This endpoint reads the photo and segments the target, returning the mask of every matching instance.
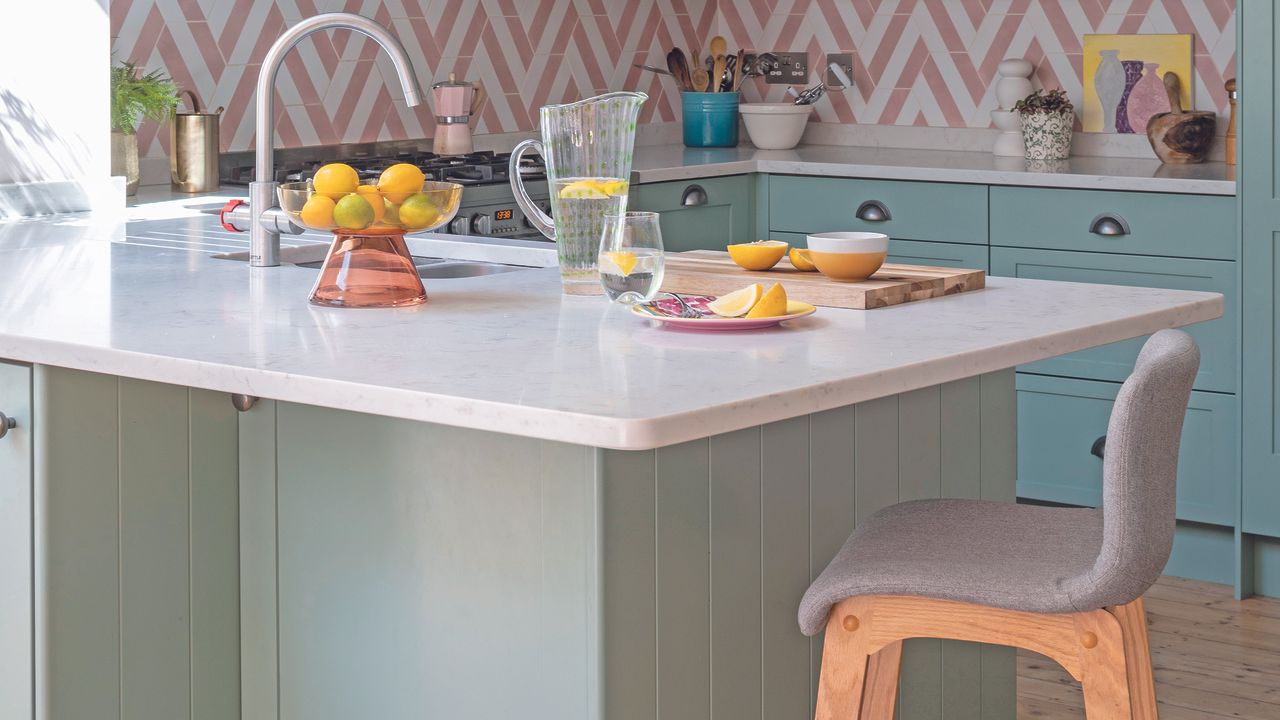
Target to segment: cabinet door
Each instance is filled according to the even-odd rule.
[[[729,244],[755,241],[752,205],[752,177],[747,175],[646,184],[632,187],[628,203],[628,210],[660,212],[664,246],[667,251],[677,252],[697,249],[722,250]]]
[[[988,270],[988,246],[955,243],[949,243],[914,241],[891,238],[887,262],[902,264]],[[786,241],[793,247],[806,247],[806,234],[774,231],[770,233],[770,239]]]
[[[0,440],[0,699],[0,720],[33,720],[33,589],[32,520],[31,369],[27,366],[0,362],[0,413],[16,421],[17,427],[8,430]]]
[[[1119,384],[1018,374],[1018,497],[1086,506],[1099,506],[1102,501],[1102,460],[1090,452],[1096,440],[1105,434]],[[1177,515],[1181,519],[1227,526],[1235,524],[1237,461],[1237,408],[1235,396],[1195,391],[1191,395],[1182,433],[1177,482]]]
[[[1197,389],[1232,393],[1236,392],[1238,358],[1237,343],[1238,303],[1236,263],[1223,261],[991,247],[991,269],[993,275],[1048,280],[1218,292],[1225,296],[1224,317],[1187,327],[1200,346],[1201,362],[1195,385]],[[1146,338],[1137,338],[1025,365],[1019,369],[1043,374],[1122,382],[1131,371],[1138,352]]]

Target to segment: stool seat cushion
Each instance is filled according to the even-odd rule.
[[[1074,599],[1069,591],[1094,569],[1103,540],[1103,512],[1097,509],[1053,508],[974,500],[944,499],[903,502],[878,511],[858,527],[829,565],[806,592],[798,612],[801,629],[807,635],[815,635],[825,627],[832,606],[847,597],[863,595],[911,595],[968,602],[1016,610],[1049,613],[1063,613],[1094,609],[1096,596]]]

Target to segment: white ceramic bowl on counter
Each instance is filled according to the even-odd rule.
[[[798,105],[788,103],[744,103],[738,106],[750,140],[758,149],[773,150],[790,149],[798,144],[807,124],[809,116],[812,111],[812,105]]]

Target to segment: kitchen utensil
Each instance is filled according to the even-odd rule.
[[[713,57],[726,54],[727,52],[727,42],[725,38],[719,35],[715,35],[711,40],[709,46],[709,51]]]
[[[1163,81],[1171,109],[1170,113],[1162,113],[1151,117],[1146,128],[1150,143],[1157,156],[1165,163],[1182,164],[1203,162],[1208,154],[1215,136],[1217,114],[1211,111],[1198,111],[1184,112],[1181,107],[1180,94],[1180,80],[1176,73],[1166,71]]]
[[[705,69],[699,66],[692,70],[692,83],[694,92],[706,92],[710,84],[710,73]]]
[[[794,104],[799,105],[811,105],[823,96],[827,89],[825,85],[820,83],[804,90],[797,95]]]
[[[170,149],[171,183],[174,190],[187,193],[210,192],[219,188],[220,116],[224,109],[220,107],[212,112],[203,112],[200,101],[193,91],[185,90],[180,94],[187,97],[191,108],[190,113],[173,112],[170,125]]]
[[[710,92],[719,92],[723,78],[726,65],[726,59],[724,55],[716,55],[715,60],[711,74],[711,85],[709,89]]]
[[[628,193],[637,118],[647,94],[634,92],[614,92],[567,104],[543,106],[540,111],[541,138],[521,141],[510,155],[509,174],[516,201],[533,227],[556,242],[563,289],[566,294],[599,295],[601,291],[597,270],[597,257],[606,215],[625,213]],[[520,172],[520,160],[531,150],[540,154],[545,165],[552,212],[550,217],[530,196]]]
[[[465,155],[474,151],[470,120],[472,116],[479,113],[487,99],[487,94],[479,83],[456,80],[455,75],[450,72],[448,80],[436,83],[431,86],[432,103],[435,111],[436,128],[433,140],[433,152],[443,155]]]
[[[667,66],[673,77],[676,79],[678,87],[683,91],[691,91],[693,87],[689,68],[686,56],[680,48],[676,47],[667,54]]]
[[[739,108],[750,140],[757,148],[772,150],[793,148],[798,144],[806,128],[813,105],[800,105],[785,103],[743,103]]]
[[[859,232],[831,232],[807,235],[807,243],[813,263],[822,274],[834,280],[845,282],[863,281],[873,275],[884,263],[889,247],[889,237],[881,233]]]
[[[654,320],[675,328],[700,331],[741,331],[754,330],[777,326],[781,323],[811,315],[818,311],[816,307],[808,303],[792,300],[788,302],[786,314],[767,318],[729,318],[719,317],[709,312],[701,313],[696,317],[688,317],[683,314],[677,315],[669,312],[670,301],[660,300],[654,303],[640,304],[632,306],[631,313],[647,320]],[[667,293],[676,297],[682,307],[704,307],[716,298],[709,296],[691,296],[686,300],[671,293]]]
[[[679,311],[679,317],[689,319],[693,319],[705,317],[707,313],[697,309],[691,305],[681,296],[675,293],[663,292],[658,292],[657,295],[651,305],[660,310],[665,310],[657,296],[668,296],[673,299],[678,303]]]
[[[734,55],[727,55],[726,59],[724,75],[721,81],[720,92],[733,92],[733,78],[738,58]]]
[[[746,57],[741,49],[737,55],[737,62],[735,62],[731,87],[731,92],[738,92],[739,90],[745,62],[746,62]]]
[[[1229,126],[1225,138],[1225,162],[1230,165],[1235,165],[1237,161],[1237,123],[1238,103],[1237,78],[1231,78],[1226,83],[1224,87],[1228,95],[1230,110]]]
[[[662,291],[684,294],[723,294],[737,290],[752,282],[767,284],[778,282],[784,283],[789,298],[820,306],[859,309],[871,309],[985,288],[985,272],[980,270],[904,265],[886,263],[868,280],[857,283],[835,282],[818,273],[797,271],[786,257],[770,271],[747,271],[734,264],[725,252],[701,250],[666,254]]]
[[[292,222],[313,230],[333,232],[334,237],[310,295],[310,303],[323,306],[351,308],[383,308],[416,305],[427,301],[427,295],[404,239],[406,233],[431,231],[447,225],[457,212],[464,186],[445,182],[426,182],[420,192],[409,195],[376,192],[349,193],[334,201],[331,197],[316,195],[310,181],[282,184],[278,190],[280,206]],[[354,227],[351,220],[362,217],[343,205],[353,197],[362,200],[365,214],[372,203],[382,203],[382,209],[373,209],[370,223]]]
[[[599,254],[600,282],[609,300],[626,304],[651,301],[658,291],[663,277],[663,246],[658,212],[627,212],[605,216]]]
[[[668,70],[645,64],[639,63],[634,63],[633,67],[666,76],[672,76],[672,73]]]

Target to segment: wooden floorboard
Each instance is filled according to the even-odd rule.
[[[1280,599],[1256,598],[1235,601],[1230,587],[1177,578],[1163,578],[1145,596],[1161,720],[1276,720],[1280,719]],[[1078,720],[1084,717],[1080,686],[1049,659],[1021,650],[1018,659],[1018,718],[1023,719],[1052,720]]]

